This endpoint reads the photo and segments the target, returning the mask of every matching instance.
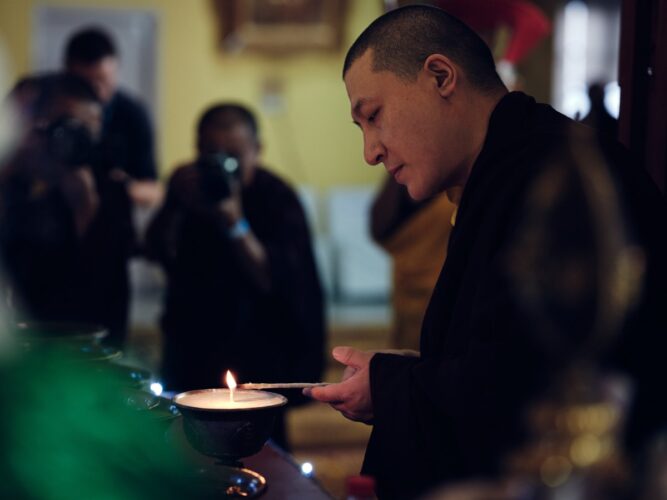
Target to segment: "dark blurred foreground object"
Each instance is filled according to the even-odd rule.
[[[507,483],[469,484],[443,490],[431,498],[477,500],[482,498],[547,500],[556,499],[618,500],[638,497],[649,488],[656,489],[654,478],[644,470],[646,450],[655,450],[666,423],[661,398],[657,398],[660,364],[638,343],[643,336],[644,342],[661,333],[656,316],[642,317],[642,293],[646,293],[645,266],[657,257],[650,254],[650,247],[637,247],[638,227],[628,225],[627,209],[621,196],[623,189],[609,172],[609,154],[616,149],[598,149],[599,144],[611,144],[595,137],[595,131],[575,126],[569,133],[567,148],[531,182],[525,209],[514,232],[514,238],[504,262],[520,311],[533,333],[533,342],[544,352],[555,375],[549,385],[527,405],[524,416],[526,440],[505,457],[503,475]],[[643,359],[648,363],[641,369],[635,365]],[[628,331],[623,330],[638,320],[637,326]],[[655,468],[661,463],[653,458]]]
[[[0,456],[0,476],[3,497],[20,499],[94,498],[110,497],[129,499],[162,498],[206,498],[197,483],[192,480],[193,466],[182,459],[178,452],[167,444],[164,437],[165,427],[151,416],[150,394],[127,391],[124,378],[111,375],[108,371],[92,369],[96,362],[85,361],[71,351],[55,347],[9,358],[5,356],[0,368],[0,398],[4,402],[0,411],[0,440],[3,444]]]
[[[549,390],[531,404],[527,412],[528,443],[510,454],[507,463],[511,476],[531,484],[535,500],[564,497],[607,500],[639,497],[646,477],[638,466],[651,442],[667,424],[664,405],[653,393],[660,378],[659,365],[651,366],[649,351],[663,344],[658,309],[649,301],[659,299],[660,289],[645,272],[646,266],[656,269],[655,247],[637,244],[647,240],[640,226],[628,224],[636,207],[626,206],[623,191],[628,184],[619,185],[610,155],[617,152],[610,134],[574,126],[569,133],[568,150],[533,181],[524,216],[516,231],[516,239],[508,258],[508,266],[516,294],[542,348],[562,355],[563,362],[556,366],[558,375]],[[648,363],[641,369],[638,364],[642,359]]]

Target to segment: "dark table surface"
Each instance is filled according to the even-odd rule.
[[[293,499],[314,500],[325,499],[329,500],[332,498],[313,478],[305,476],[301,473],[300,467],[292,457],[271,443],[267,443],[258,454],[244,459],[244,466],[261,474],[266,478],[268,487],[261,499]]]
[[[243,467],[260,474],[265,478],[268,486],[264,492],[256,498],[263,500],[331,500],[333,497],[325,491],[315,479],[302,474],[300,467],[291,456],[269,441],[258,454],[242,459]],[[216,464],[216,459],[202,454],[193,449],[187,442],[182,429],[182,419],[178,418],[174,421],[169,430],[170,438],[192,461],[210,470],[215,470]]]

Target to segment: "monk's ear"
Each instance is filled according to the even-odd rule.
[[[428,77],[433,79],[435,83],[438,92],[443,98],[447,98],[454,92],[458,77],[458,71],[456,67],[449,58],[441,54],[431,54],[424,62],[423,69]]]

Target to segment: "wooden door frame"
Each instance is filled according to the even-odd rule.
[[[665,193],[667,186],[667,0],[623,0],[622,11],[619,71],[619,83],[621,87],[621,102],[619,122],[619,138],[646,168],[660,189]]]

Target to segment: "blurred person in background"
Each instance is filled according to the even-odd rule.
[[[221,386],[226,370],[231,370],[238,382],[261,382],[318,381],[323,367],[324,325],[323,298],[312,250],[310,233],[302,207],[292,188],[259,164],[260,144],[256,119],[247,108],[233,104],[220,104],[210,108],[202,115],[197,128],[198,160],[175,170],[169,182],[166,200],[147,230],[147,253],[163,265],[169,279],[164,314],[161,321],[164,343],[162,376],[167,389],[180,391]],[[273,438],[281,446],[288,447],[282,417],[277,423]],[[299,399],[290,396],[290,404]]]
[[[127,312],[126,262],[132,247],[133,235],[129,214],[119,213],[119,206],[108,201],[128,197],[123,184],[100,175],[93,167],[95,146],[100,134],[102,106],[97,94],[86,80],[77,76],[64,74],[50,77],[46,80],[32,80],[17,87],[19,93],[29,89],[31,110],[22,143],[6,161],[0,173],[0,242],[3,264],[11,291],[11,299],[22,319],[44,321],[83,322],[103,325],[110,331],[106,341],[116,346],[121,346],[126,332]]]
[[[419,202],[412,200],[404,187],[391,178],[387,178],[373,202],[371,210],[371,234],[374,240],[391,255],[392,267],[392,307],[393,317],[391,345],[395,348],[402,349],[419,350],[419,341],[422,322],[430,297],[447,254],[447,244],[454,220],[455,206],[445,194]]]
[[[102,129],[99,144],[98,168],[118,178],[126,181],[129,194],[134,204],[141,206],[153,206],[160,202],[162,192],[157,180],[157,170],[154,155],[154,135],[148,115],[143,105],[136,99],[118,87],[119,56],[112,37],[102,29],[94,27],[86,27],[75,33],[68,40],[65,51],[64,61],[66,71],[84,78],[94,87],[103,105]]]
[[[618,120],[611,115],[607,109],[605,103],[605,85],[599,81],[589,85],[588,91],[588,95],[590,102],[590,109],[586,116],[580,121],[594,129],[602,136],[606,138],[617,139],[618,135]]]

